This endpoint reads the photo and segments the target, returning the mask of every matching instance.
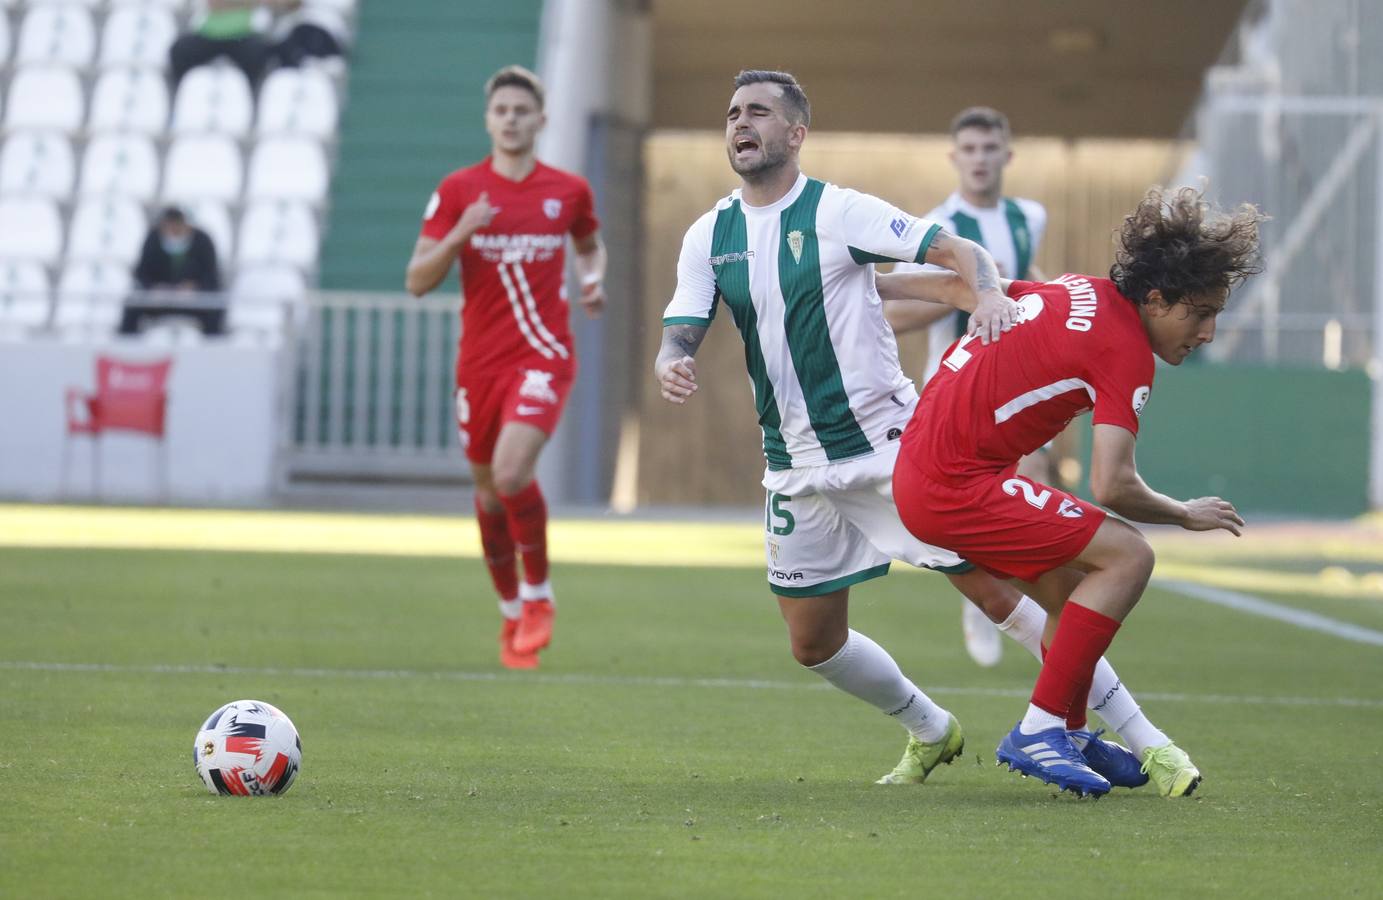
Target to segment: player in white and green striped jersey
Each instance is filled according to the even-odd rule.
[[[974,324],[986,343],[1012,324],[1014,305],[1001,294],[994,261],[982,248],[870,196],[824,184],[801,174],[797,159],[810,116],[805,96],[789,74],[741,72],[727,117],[727,150],[743,186],[693,225],[683,244],[677,292],[668,308],[657,372],[665,398],[683,403],[695,389],[693,356],[720,302],[724,303],[742,336],[764,437],[766,504],[766,555],[771,589],[778,595],[795,658],[837,686],[895,718],[912,735],[903,762],[884,781],[921,781],[937,765],[955,758],[964,745],[958,722],[912,683],[878,644],[847,627],[849,586],[886,573],[892,558],[946,571],[956,580],[991,579],[948,551],[920,543],[903,528],[891,499],[891,474],[900,436],[918,396],[902,370],[874,283],[873,262],[904,260],[929,261],[956,270],[969,287],[969,306],[979,297]]]
[[[690,228],[681,253],[678,288],[665,317],[663,343],[654,369],[664,398],[680,405],[696,391],[694,356],[721,301],[728,309],[743,339],[765,441],[765,541],[770,587],[779,598],[795,658],[837,687],[893,716],[911,735],[902,760],[880,783],[920,782],[939,764],[955,758],[964,744],[959,724],[912,683],[878,644],[847,627],[849,586],[886,573],[892,558],[944,571],[960,591],[975,599],[1009,588],[945,550],[920,543],[901,526],[891,494],[891,476],[900,434],[916,401],[916,390],[900,369],[893,334],[884,321],[872,263],[885,259],[935,262],[959,272],[936,297],[968,311],[980,299],[971,327],[986,343],[1012,324],[1013,307],[998,293],[994,262],[982,248],[872,197],[811,180],[801,174],[797,158],[810,116],[805,96],[790,74],[742,71],[726,118],[727,154],[743,185]],[[1100,660],[1116,687],[1097,710],[1127,738],[1134,728],[1147,747],[1169,742],[1147,722],[1105,661]],[[907,297],[908,276],[881,276],[893,297]],[[1040,641],[1040,629],[1019,641]]]

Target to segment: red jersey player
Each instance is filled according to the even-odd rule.
[[[965,337],[950,346],[904,434],[894,474],[894,495],[903,523],[922,541],[943,546],[1001,577],[1015,579],[1050,612],[1047,652],[1027,713],[995,751],[999,762],[1079,794],[1103,795],[1111,784],[1087,765],[1067,730],[1084,724],[1084,706],[1096,664],[1153,573],[1153,552],[1139,531],[1085,500],[1016,474],[1017,461],[1061,432],[1074,416],[1093,409],[1092,491],[1099,504],[1132,521],[1178,525],[1192,531],[1226,530],[1237,535],[1244,522],[1231,503],[1213,496],[1180,502],[1149,489],[1136,470],[1133,446],[1154,379],[1154,355],[1175,366],[1214,337],[1216,320],[1232,287],[1256,270],[1258,213],[1248,206],[1230,215],[1213,210],[1190,188],[1168,196],[1154,189],[1125,221],[1110,280],[1070,274],[1044,284],[1016,280],[1006,288],[1020,306],[1019,324],[1000,341],[985,345]],[[1164,793],[1188,795],[1201,776],[1189,763]],[[933,285],[964,290],[942,279]]]
[[[455,260],[460,259],[463,302],[456,398],[458,428],[474,477],[475,503],[485,557],[504,615],[500,639],[502,664],[511,668],[536,668],[539,651],[550,643],[554,610],[546,549],[547,509],[534,475],[538,455],[558,423],[576,368],[564,282],[565,243],[571,235],[581,290],[579,302],[589,317],[598,316],[604,304],[605,256],[589,186],[581,177],[544,165],[535,158],[536,136],[545,123],[543,87],[536,74],[512,65],[493,75],[486,84],[485,124],[492,141],[491,157],[446,176],[430,199],[406,275],[407,290],[418,297],[441,284]],[[523,561],[523,583],[519,584],[516,551]]]

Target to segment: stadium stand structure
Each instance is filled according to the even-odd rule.
[[[485,157],[490,142],[483,128],[483,82],[505,64],[535,65],[543,0],[516,0],[503,4],[456,3],[452,0],[411,0],[407,3],[364,3],[358,13],[356,56],[351,69],[351,103],[342,120],[330,218],[321,263],[321,286],[330,289],[398,292],[429,193],[446,173]],[[440,290],[455,291],[454,274]]]
[[[257,99],[243,74],[224,60],[192,70],[171,95],[167,77],[169,46],[192,22],[198,4],[184,0],[3,0],[0,4],[0,306],[0,339],[20,340],[45,329],[82,340],[110,337],[132,285],[131,271],[148,228],[163,205],[177,202],[214,241],[228,293],[232,331],[253,340],[280,341],[290,317],[285,306],[300,303],[317,277],[318,254],[345,85],[343,62],[335,59],[271,71]],[[357,0],[308,0],[355,22]]]

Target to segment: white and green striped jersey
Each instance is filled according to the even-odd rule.
[[[814,466],[871,454],[903,429],[916,397],[916,388],[900,367],[896,342],[883,316],[882,305],[874,285],[874,262],[921,261],[940,225],[914,217],[877,198],[801,176],[786,196],[768,207],[747,207],[737,189],[695,222],[685,235],[678,266],[678,286],[664,316],[664,325],[685,324],[709,325],[719,302],[725,302],[742,337],[763,437],[764,453],[771,471]]]

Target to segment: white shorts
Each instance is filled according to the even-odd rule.
[[[892,559],[947,573],[968,571],[973,567],[955,553],[919,541],[902,525],[892,495],[892,473],[900,442],[894,440],[878,453],[840,463],[765,473],[765,543],[768,581],[773,592],[785,596],[807,597],[823,595],[887,573]]]

